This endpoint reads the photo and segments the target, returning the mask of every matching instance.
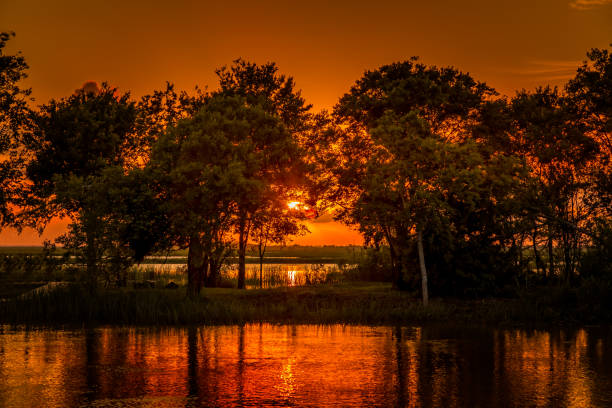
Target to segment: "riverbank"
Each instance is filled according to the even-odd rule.
[[[186,297],[183,289],[103,289],[92,295],[82,288],[75,286],[0,301],[0,323],[7,324],[61,325],[68,324],[153,325],[232,324],[252,322],[325,324],[330,323],[400,325],[449,322],[473,324],[522,325],[568,325],[607,324],[612,322],[612,310],[609,299],[585,302],[579,292],[547,289],[541,293],[533,292],[514,299],[486,299],[478,300],[432,299],[428,308],[424,308],[415,294],[398,291],[384,283],[349,283],[345,284],[249,290],[225,289],[204,289],[200,297],[193,299]]]

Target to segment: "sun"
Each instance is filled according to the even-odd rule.
[[[297,210],[301,204],[301,202],[297,201],[291,201],[290,203],[289,201],[287,205],[289,209]]]

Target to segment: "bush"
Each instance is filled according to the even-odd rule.
[[[586,279],[596,278],[612,284],[612,226],[610,221],[599,221],[596,231],[596,237],[593,247],[587,249],[583,255],[580,262],[579,271],[581,278]]]
[[[388,246],[378,248],[368,248],[362,251],[357,261],[357,265],[353,267],[348,266],[340,263],[339,267],[342,271],[344,278],[349,281],[392,282],[392,271],[390,254]]]

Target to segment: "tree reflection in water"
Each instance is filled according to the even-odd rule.
[[[0,335],[0,406],[9,407],[94,405],[99,406],[373,406],[429,407],[434,406],[580,406],[603,407],[612,405],[612,336],[608,329],[556,330],[550,331],[449,328],[445,327],[380,327],[325,325],[286,326],[263,324],[251,324],[239,326],[195,327],[175,329],[102,328],[77,331],[14,331],[4,328]]]

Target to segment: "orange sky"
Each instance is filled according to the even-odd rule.
[[[0,0],[0,30],[15,30],[17,38],[9,42],[8,52],[22,51],[31,68],[27,85],[32,87],[37,104],[68,95],[87,80],[105,81],[138,97],[164,86],[165,81],[174,82],[179,89],[192,89],[196,84],[216,88],[215,69],[239,57],[259,63],[275,61],[284,73],[292,75],[308,100],[316,109],[331,108],[337,100],[365,70],[418,54],[426,64],[452,65],[491,85],[504,94],[513,94],[515,90],[543,84],[561,85],[571,76],[589,48],[606,47],[612,42],[612,0],[451,0],[299,1],[235,0],[231,2],[208,1],[64,0]],[[334,223],[321,222],[310,225],[312,234],[296,241],[305,244],[344,244],[361,242],[358,234]],[[27,230],[21,236],[6,230],[0,234],[0,245],[29,245],[41,242],[36,233]],[[45,235],[49,238],[62,231],[61,225],[53,224]]]

